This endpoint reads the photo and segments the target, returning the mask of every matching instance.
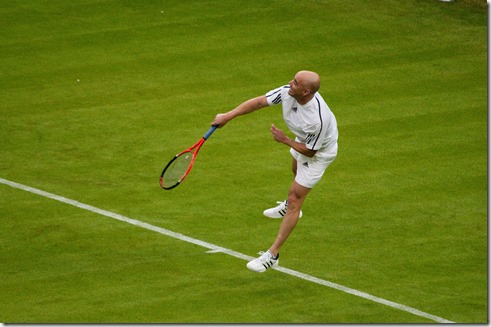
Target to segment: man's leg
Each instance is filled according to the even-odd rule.
[[[299,184],[294,180],[290,188],[288,196],[288,204],[287,211],[280,226],[279,232],[273,244],[269,250],[276,258],[282,246],[286,241],[298,222],[301,207],[306,197],[311,189],[305,187]]]
[[[294,177],[296,176],[297,172],[297,161],[294,157],[292,160],[292,170]]]

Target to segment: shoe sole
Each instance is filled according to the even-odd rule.
[[[271,219],[282,219],[284,216],[275,217],[269,216],[263,213],[264,216]],[[303,214],[301,213],[299,216],[299,218],[302,218]]]
[[[276,263],[274,264],[269,267],[268,268],[264,267],[264,270],[257,270],[253,269],[247,264],[246,266],[249,270],[253,272],[262,273],[266,271],[271,268],[277,267],[278,265],[278,263]]]

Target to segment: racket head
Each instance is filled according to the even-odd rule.
[[[185,178],[188,174],[191,169],[194,162],[195,154],[190,150],[186,150],[176,155],[166,166],[162,172],[160,179],[160,186],[164,189],[168,190],[173,188],[179,185]]]

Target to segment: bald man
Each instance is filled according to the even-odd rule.
[[[279,203],[277,207],[267,209],[263,213],[266,217],[283,219],[276,238],[270,248],[265,252],[260,252],[261,256],[247,263],[247,268],[256,272],[263,272],[270,268],[278,265],[279,257],[279,251],[297,224],[299,219],[302,215],[301,207],[310,190],[320,181],[326,169],[336,159],[338,133],[336,119],[318,91],[320,87],[320,78],[317,73],[309,71],[299,71],[288,84],[272,90],[265,95],[253,98],[244,102],[229,112],[216,115],[211,125],[222,127],[237,116],[247,114],[265,107],[282,104],[283,118],[290,131],[295,135],[295,139],[290,138],[273,124],[271,128],[271,132],[274,140],[289,147],[292,158],[292,168],[294,179],[289,190],[287,200]]]

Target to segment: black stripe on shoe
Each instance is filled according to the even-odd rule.
[[[279,210],[279,214],[283,217],[286,213],[288,206],[288,200],[286,200],[285,203],[285,205],[283,209]]]

